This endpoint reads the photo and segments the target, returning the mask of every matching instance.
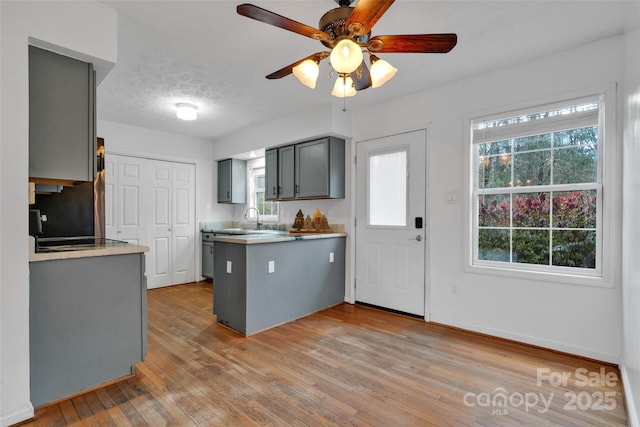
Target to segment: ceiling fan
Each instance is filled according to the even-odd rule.
[[[457,35],[453,33],[433,34],[386,35],[371,37],[371,29],[392,4],[395,0],[359,0],[354,8],[349,5],[355,0],[335,0],[339,6],[326,12],[320,19],[318,29],[304,24],[251,4],[242,4],[236,7],[239,14],[319,41],[331,51],[321,51],[308,56],[266,76],[267,79],[279,79],[293,73],[304,85],[314,88],[319,71],[318,63],[329,56],[332,67],[339,75],[332,94],[341,97],[353,96],[357,91],[372,87],[379,87],[394,76],[397,70],[387,62],[377,57],[377,53],[447,53],[457,44]],[[369,54],[370,70],[363,59],[363,50]]]

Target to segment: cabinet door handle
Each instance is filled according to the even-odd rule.
[[[230,198],[230,191],[227,191],[227,198]]]
[[[272,192],[273,195],[276,195],[277,193],[276,186],[274,186]]]
[[[299,190],[299,186],[297,183],[295,186],[295,191],[297,195],[300,191]]]

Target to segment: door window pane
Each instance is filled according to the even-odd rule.
[[[368,200],[369,224],[380,226],[406,226],[407,218],[407,150],[381,154],[371,154],[369,160],[369,189]]]

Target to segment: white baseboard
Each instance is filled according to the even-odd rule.
[[[567,353],[617,365],[620,359],[620,355],[599,352],[584,348],[572,346],[562,342],[558,342],[499,329],[489,328],[474,324],[469,324],[436,315],[431,315],[430,321],[471,331],[524,343]]]
[[[633,393],[633,390],[630,385],[631,381],[628,374],[624,360],[621,360],[619,366],[620,371],[621,373],[627,411],[628,422],[630,427],[640,427],[639,414],[638,414]]]
[[[0,426],[7,427],[12,425],[23,421],[28,420],[34,417],[34,409],[31,403],[29,402],[10,414],[6,415],[3,414],[0,420]]]

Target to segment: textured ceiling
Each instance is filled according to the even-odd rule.
[[[328,79],[329,67],[327,59],[321,63],[319,80],[315,90],[302,86],[293,75],[270,82],[264,76],[310,54],[325,49],[319,42],[236,14],[236,6],[243,1],[216,0],[200,1],[147,1],[102,1],[117,11],[119,23],[118,63],[98,87],[98,118],[118,122],[215,140],[244,127],[282,117],[297,111],[321,105],[342,109],[342,101],[330,95],[333,82]],[[453,32],[458,33],[458,45],[448,54],[393,54],[379,55],[400,69],[395,77],[381,88],[364,90],[347,100],[347,107],[354,110],[361,106],[404,95],[420,90],[622,33],[631,2],[601,1],[425,1],[397,0],[373,28],[372,35]],[[253,4],[315,27],[321,15],[337,5],[331,0],[298,0],[294,1],[257,1]],[[175,104],[179,102],[191,102],[199,107],[199,119],[193,122],[185,122],[175,118]]]

